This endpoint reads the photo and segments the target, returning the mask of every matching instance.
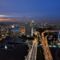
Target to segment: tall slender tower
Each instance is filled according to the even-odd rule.
[[[31,29],[31,36],[33,36],[33,26]]]
[[[33,26],[34,20],[32,20],[31,25],[31,36],[33,36],[34,30]]]

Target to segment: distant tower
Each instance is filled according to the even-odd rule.
[[[31,29],[31,36],[33,36],[33,26]]]
[[[33,26],[34,22],[34,20],[32,20],[31,25],[31,36],[33,36],[34,30]]]

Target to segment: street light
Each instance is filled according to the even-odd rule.
[[[6,44],[4,48],[5,48],[5,49],[6,51],[8,47],[7,46]]]

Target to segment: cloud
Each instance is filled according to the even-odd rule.
[[[8,17],[10,16],[4,15],[0,15],[0,17]]]

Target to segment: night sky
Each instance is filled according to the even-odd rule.
[[[60,0],[0,0],[0,16],[9,16],[18,17],[25,16],[36,17],[34,16],[41,17],[60,17]]]

